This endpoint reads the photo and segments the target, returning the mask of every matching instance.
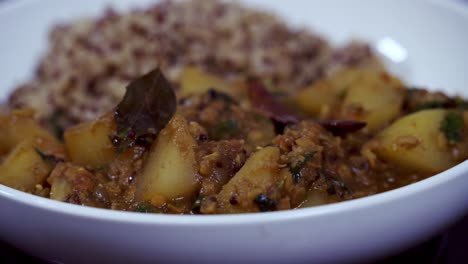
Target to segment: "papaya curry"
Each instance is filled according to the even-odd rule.
[[[219,214],[276,211],[333,203],[367,196],[408,185],[450,168],[468,158],[468,103],[461,98],[409,87],[393,76],[382,70],[348,68],[315,82],[296,93],[280,92],[269,83],[253,76],[227,81],[193,66],[183,70],[178,88],[174,89],[159,68],[131,81],[121,102],[111,111],[97,119],[77,124],[55,134],[37,123],[33,109],[16,109],[0,116],[0,150],[2,157],[0,168],[0,183],[16,189],[68,203],[111,209],[152,213],[191,214]]]

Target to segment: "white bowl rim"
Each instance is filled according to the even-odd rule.
[[[392,190],[357,199],[313,207],[272,212],[216,215],[181,215],[146,213],[111,210],[71,204],[53,200],[23,192],[0,184],[0,199],[7,199],[11,201],[53,213],[64,214],[78,218],[119,223],[153,225],[192,226],[224,226],[262,224],[284,222],[290,220],[340,214],[349,211],[382,205],[393,201],[402,200],[419,193],[428,191],[442,184],[463,176],[468,176],[468,160],[465,161],[445,171],[415,183]],[[424,0],[428,3],[435,4],[468,18],[468,8],[463,4],[457,1],[431,0]],[[0,15],[30,3],[38,0],[17,0],[0,4]]]

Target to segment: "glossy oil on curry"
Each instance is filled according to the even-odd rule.
[[[343,69],[298,91],[280,88],[253,76],[232,80],[221,79],[202,69],[194,66],[184,69],[177,84],[173,87],[158,68],[130,83],[122,101],[114,110],[98,119],[63,128],[64,132],[56,135],[34,119],[34,111],[23,109],[14,110],[0,117],[0,152],[3,158],[0,167],[0,183],[30,193],[69,203],[120,210],[154,213],[191,214],[218,214],[273,211],[313,206],[363,197],[408,185],[450,168],[468,158],[468,121],[467,102],[460,98],[410,87],[381,69]]]

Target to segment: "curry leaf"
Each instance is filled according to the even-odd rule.
[[[164,128],[172,117],[176,109],[176,97],[172,88],[167,80],[164,76],[159,68],[158,68],[134,80],[127,86],[125,95],[123,99],[117,106],[114,113],[114,118],[116,123],[117,129],[116,135],[114,135],[113,142],[118,150],[123,150],[132,145],[141,142],[150,143],[157,135],[162,128]]]
[[[265,115],[278,122],[282,124],[293,124],[297,123],[302,119],[295,113],[285,105],[284,105],[273,96],[266,88],[263,83],[258,80],[254,79],[250,79],[248,82],[248,94],[250,101],[254,104],[255,108],[261,112]]]
[[[255,108],[265,115],[269,117],[274,121],[276,132],[282,133],[285,124],[294,124],[306,119],[286,106],[271,94],[266,88],[263,83],[256,79],[250,79],[248,82],[248,93],[250,101],[252,102]],[[349,133],[353,133],[361,129],[367,125],[365,122],[350,120],[331,120],[327,121],[319,121],[318,123],[327,130],[336,136],[344,136]]]
[[[319,121],[318,123],[324,128],[336,136],[344,136],[348,134],[349,133],[353,133],[358,131],[366,126],[368,124],[365,122],[353,120],[327,120],[325,121]]]

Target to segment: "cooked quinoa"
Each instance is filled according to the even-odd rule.
[[[335,50],[320,36],[307,29],[292,29],[274,15],[242,6],[238,3],[209,0],[195,1],[165,1],[157,3],[147,9],[121,13],[108,9],[100,18],[90,18],[57,25],[50,31],[49,42],[50,47],[38,65],[34,78],[16,88],[7,102],[11,108],[27,107],[35,109],[40,119],[44,121],[51,120],[63,127],[94,118],[110,110],[121,100],[128,82],[156,67],[160,66],[176,88],[179,73],[185,66],[194,64],[223,78],[232,79],[242,76],[253,75],[269,81],[289,93],[293,93],[343,65],[360,65],[374,63],[373,56],[368,46],[356,43]]]

